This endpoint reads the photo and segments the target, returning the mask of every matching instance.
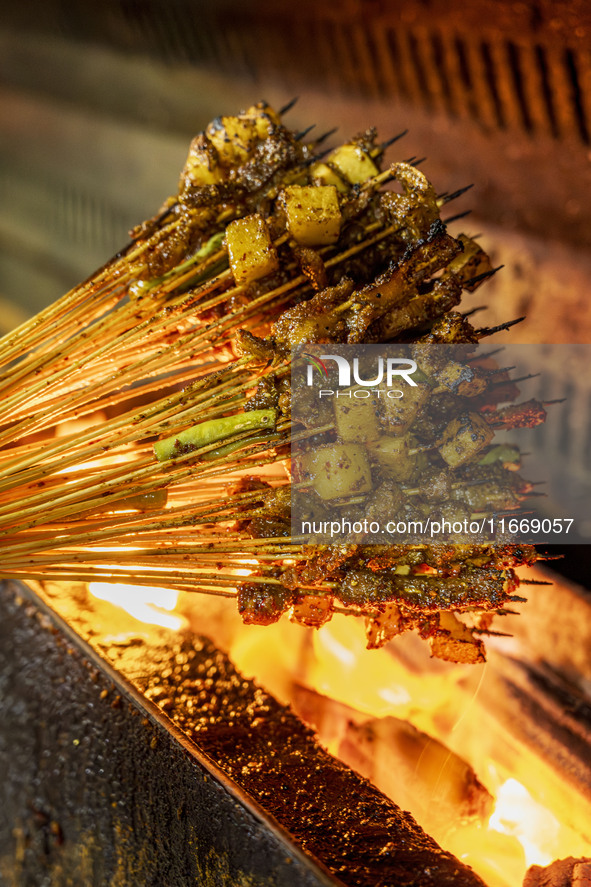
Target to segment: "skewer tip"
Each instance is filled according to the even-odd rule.
[[[314,140],[314,144],[317,146],[323,143],[327,139],[338,131],[338,127],[333,127],[333,128],[324,133],[318,137]]]
[[[454,215],[443,220],[446,225],[448,225],[467,217],[473,212],[469,209],[465,211]]]
[[[313,124],[302,130],[295,133],[294,138],[297,141],[301,141],[315,128],[316,124]]]
[[[390,146],[408,134],[409,130],[405,128],[404,130],[387,140],[383,142],[378,146],[380,153],[384,152]]]
[[[299,96],[295,96],[286,104],[279,110],[279,116],[282,116],[292,109],[299,100]]]
[[[501,331],[505,330],[525,320],[526,316],[525,315],[510,321],[507,321],[494,327],[483,328],[475,331],[478,337],[483,337]],[[488,276],[490,276],[491,272],[487,272]],[[500,269],[498,268],[493,270],[496,271]]]
[[[553,584],[552,582],[543,580],[527,579],[519,578],[519,585],[530,585],[549,586]]]
[[[444,203],[447,203],[459,197],[474,187],[473,183],[470,184],[462,188],[458,189],[454,192],[446,194],[444,199]]]

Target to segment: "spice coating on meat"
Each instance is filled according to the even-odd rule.
[[[321,519],[335,500],[344,518],[378,523],[382,516],[431,518],[458,525],[492,509],[517,512],[531,489],[514,471],[520,457],[497,458],[492,442],[495,427],[532,426],[543,419],[543,406],[532,401],[517,407],[502,406],[500,381],[511,382],[470,360],[444,365],[430,352],[436,344],[477,344],[482,336],[456,308],[465,290],[474,291],[493,270],[487,256],[476,242],[465,235],[452,236],[439,216],[443,202],[421,170],[399,161],[381,173],[382,152],[371,130],[323,157],[314,157],[314,147],[295,137],[269,107],[260,104],[234,118],[220,118],[193,142],[176,201],[167,211],[183,217],[169,243],[163,238],[160,273],[214,232],[221,219],[234,225],[247,215],[255,231],[264,233],[258,268],[226,247],[236,289],[226,302],[218,300],[214,320],[230,307],[239,314],[255,303],[262,306],[256,323],[238,333],[236,346],[242,360],[264,373],[243,404],[244,415],[269,411],[275,416],[274,427],[307,432],[307,448],[293,470],[294,490],[270,487],[237,507],[234,529],[242,538],[269,542],[268,557],[239,590],[239,605],[246,621],[267,623],[286,610],[306,624],[320,624],[339,608],[364,614],[371,622],[388,614],[388,629],[373,632],[378,638],[413,627],[431,640],[436,655],[480,662],[483,642],[447,616],[500,611],[518,587],[514,567],[536,560],[532,550],[501,544],[472,544],[468,531],[449,533],[440,545],[425,545],[411,533],[403,544],[380,545],[380,535],[363,530],[351,545],[308,546],[282,560],[278,543],[291,544],[290,505],[307,500],[306,515]],[[313,399],[311,392],[291,391],[282,372],[295,345],[377,343],[392,341],[411,343],[423,378],[420,398],[397,409],[382,409],[376,421],[364,423],[365,438],[356,438],[346,408],[333,413],[331,406]],[[292,401],[296,392],[306,407],[298,429],[293,425]],[[398,191],[382,187],[390,181],[398,182]],[[268,293],[281,294],[272,307]]]

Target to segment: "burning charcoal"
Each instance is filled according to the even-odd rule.
[[[547,867],[536,865],[531,866],[526,873],[523,883],[523,887],[591,887],[591,858],[576,859],[571,856],[562,860],[557,860]]]
[[[30,590],[0,582],[0,677],[5,691],[0,696],[0,749],[11,748],[12,766],[2,768],[0,850],[2,884],[61,884],[89,884],[152,884],[167,887],[195,884],[347,885],[351,887],[374,887],[378,884],[423,887],[484,887],[483,881],[452,854],[441,849],[411,818],[370,784],[326,752],[292,710],[236,670],[229,658],[207,639],[188,632],[140,632],[124,619],[127,640],[109,641],[98,610],[83,609],[62,590],[59,596],[60,616],[73,615],[69,631]],[[39,729],[50,766],[39,767]]]
[[[446,833],[450,824],[485,820],[491,811],[493,799],[469,765],[439,741],[418,730],[408,722],[394,717],[386,717],[370,720],[358,725],[350,722],[339,748],[339,757],[375,784],[388,796],[404,809],[409,809],[431,832]]]
[[[591,860],[579,860],[573,868],[573,887],[591,887]]]

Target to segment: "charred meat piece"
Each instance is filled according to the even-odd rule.
[[[248,624],[268,625],[277,621],[290,605],[294,597],[293,592],[280,585],[251,582],[246,582],[238,585],[238,610],[244,622]]]
[[[544,405],[535,399],[518,404],[505,407],[499,410],[486,410],[486,418],[489,423],[506,428],[518,428],[522,427],[531,428],[544,423],[546,419],[547,415]]]

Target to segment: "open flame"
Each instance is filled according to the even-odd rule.
[[[181,616],[172,614],[177,605],[178,597],[178,591],[162,587],[147,587],[122,584],[115,584],[99,582],[89,583],[89,590],[95,597],[109,602],[122,608],[137,620],[149,624],[155,624],[174,631],[180,630],[186,622]]]
[[[427,798],[427,814],[394,794],[400,771],[396,749],[382,753],[372,743],[369,757],[375,761],[383,753],[391,774],[392,793],[377,785],[410,812],[439,843],[479,873],[489,887],[516,887],[521,884],[526,870],[531,864],[548,865],[556,858],[589,856],[589,846],[569,821],[569,788],[557,789],[534,753],[527,749],[514,749],[504,734],[490,735],[489,721],[484,722],[479,688],[486,677],[487,665],[466,667],[418,657],[413,638],[379,650],[366,650],[362,620],[336,618],[315,632],[286,621],[267,627],[237,627],[230,655],[242,671],[262,681],[265,686],[306,717],[311,711],[302,706],[301,687],[319,696],[312,704],[320,740],[332,752],[363,773],[351,756],[349,739],[343,744],[343,717],[366,723],[387,725],[393,718],[407,721],[428,735],[427,742],[442,742],[449,750],[449,757],[470,762],[478,778],[495,798],[492,812],[480,821],[458,822],[452,828],[428,814],[439,806],[442,780],[449,780],[453,766],[444,758],[431,787],[421,789]],[[418,794],[425,767],[420,767],[415,774]],[[370,738],[381,742],[385,730]],[[317,704],[325,707],[319,715]],[[348,745],[349,756],[343,754]]]
[[[523,785],[514,778],[509,778],[498,789],[495,809],[489,820],[488,827],[502,834],[515,835],[524,849],[525,859],[528,866],[535,864],[545,866],[551,863],[554,857],[549,848],[555,848],[559,841],[560,823],[554,815],[535,800]]]
[[[145,624],[156,625],[172,630],[177,631],[186,626],[187,622],[186,618],[179,614],[173,614],[178,602],[179,591],[165,587],[147,586],[139,586],[127,583],[107,582],[96,582],[89,583],[88,587],[91,594],[122,609],[137,620]],[[122,550],[129,551],[134,549],[130,547],[123,549],[115,547],[95,548],[112,554]],[[115,565],[104,565],[103,569],[112,569],[115,578],[119,567]]]
[[[418,764],[413,779],[425,805],[413,808],[412,794],[402,799],[396,795],[399,767],[396,748],[371,748],[371,757],[382,757],[394,777],[391,791],[375,781],[379,788],[412,814],[437,842],[473,868],[490,887],[518,887],[531,864],[548,865],[556,858],[588,856],[590,849],[569,821],[568,789],[556,789],[533,752],[522,748],[517,751],[503,733],[492,735],[490,715],[480,697],[480,688],[486,678],[488,665],[465,667],[430,659],[411,636],[380,650],[366,650],[363,620],[338,618],[314,631],[284,620],[272,626],[243,626],[231,602],[213,601],[222,609],[198,616],[201,603],[184,597],[181,604],[195,630],[224,637],[232,659],[242,672],[257,679],[306,718],[308,712],[300,710],[302,688],[315,695],[324,709],[316,730],[327,749],[364,773],[344,751],[355,731],[343,742],[343,712],[357,724],[386,724],[396,719],[427,739],[420,760],[431,755],[430,743],[440,745],[445,752],[436,772]],[[89,589],[95,596],[119,606],[141,622],[178,630],[188,623],[184,615],[174,612],[179,595],[172,589],[94,582]],[[442,785],[461,779],[461,766],[468,760],[476,778],[494,798],[492,810],[481,805],[481,815],[462,820],[462,815],[445,817],[432,812],[441,807]],[[257,562],[245,561],[236,578],[248,575]],[[467,790],[459,784],[456,794],[461,798]],[[381,742],[387,732],[383,730],[376,738]]]

